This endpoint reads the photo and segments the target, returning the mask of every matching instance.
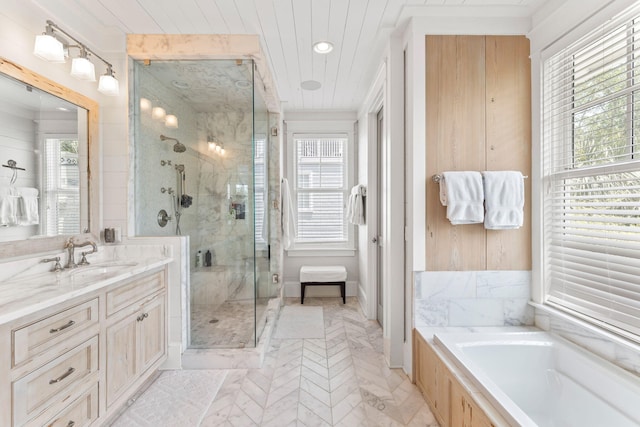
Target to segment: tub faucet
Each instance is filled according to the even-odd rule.
[[[89,263],[86,259],[86,255],[88,255],[97,252],[97,247],[96,243],[89,240],[79,243],[74,242],[73,238],[69,238],[65,245],[65,249],[67,249],[68,255],[67,264],[64,268],[75,268],[79,265],[88,265]],[[74,252],[76,247],[83,247],[89,245],[93,248],[91,251],[82,252],[82,258],[79,264],[76,264]]]

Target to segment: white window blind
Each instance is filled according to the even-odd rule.
[[[46,138],[45,143],[45,153],[46,169],[44,175],[44,191],[43,198],[46,204],[46,213],[44,217],[44,225],[47,235],[76,234],[80,233],[80,173],[78,163],[78,141],[54,138]]]
[[[268,221],[266,217],[267,211],[265,211],[267,194],[266,190],[268,179],[267,175],[266,143],[265,139],[260,138],[255,140],[254,151],[254,196],[255,216],[254,220],[255,224],[255,241],[260,244],[266,244],[268,239]]]
[[[303,243],[338,242],[345,242],[349,239],[345,215],[345,205],[347,193],[346,160],[347,137],[300,137],[294,135],[295,153],[295,189],[297,204],[297,242]]]
[[[634,6],[544,62],[543,122],[544,202],[544,242],[546,293],[547,302],[598,320],[640,336],[640,143],[640,12],[640,7]]]

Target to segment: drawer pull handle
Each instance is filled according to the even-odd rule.
[[[72,420],[70,421],[69,421],[66,427],[73,427],[75,424],[76,423]]]
[[[70,368],[63,374],[59,377],[55,379],[50,380],[49,383],[50,384],[54,384],[59,382],[63,380],[73,373],[74,371],[75,373],[75,368],[71,367],[73,368]]]
[[[137,321],[140,322],[144,320],[144,319],[148,317],[148,313],[144,313],[142,314],[137,317]]]
[[[57,328],[51,329],[50,328],[50,333],[56,333],[61,331],[65,329],[70,327],[75,324],[75,321],[71,320],[66,324]]]

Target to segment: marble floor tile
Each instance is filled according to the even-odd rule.
[[[258,369],[196,370],[171,371],[163,372],[149,388],[112,425],[116,427],[172,426],[189,427],[290,427],[321,427],[330,426],[353,427],[385,427],[389,426],[438,427],[438,424],[419,391],[402,370],[387,368],[382,353],[382,331],[376,322],[365,319],[355,298],[349,298],[344,306],[338,298],[310,298],[305,298],[305,307],[319,307],[322,311],[323,337],[303,338],[286,338],[272,337],[262,367]],[[299,299],[290,299],[285,304],[299,306]]]

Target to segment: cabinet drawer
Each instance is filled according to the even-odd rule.
[[[89,425],[98,417],[98,384],[96,383],[63,411],[53,419],[46,423],[46,427],[84,427]]]
[[[98,299],[97,298],[47,317],[25,326],[12,330],[13,352],[12,367],[18,366],[22,363],[31,359],[36,355],[46,351],[52,346],[69,338],[81,330],[98,323]]]
[[[12,396],[14,411],[14,425],[22,426],[29,420],[50,408],[60,405],[70,397],[69,391],[76,390],[84,384],[84,380],[98,371],[98,337],[95,336],[89,340],[23,377],[13,383]]]
[[[112,290],[107,292],[106,297],[106,309],[107,317],[147,296],[159,291],[164,288],[164,272],[160,271],[138,279],[133,280]]]

